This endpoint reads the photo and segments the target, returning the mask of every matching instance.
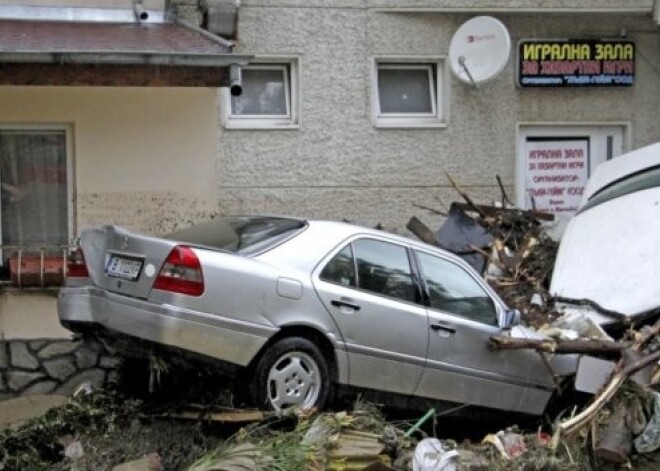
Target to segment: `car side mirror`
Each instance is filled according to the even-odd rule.
[[[509,329],[520,324],[521,322],[521,314],[519,310],[515,309],[504,309],[499,312],[498,318],[498,323],[501,329]]]

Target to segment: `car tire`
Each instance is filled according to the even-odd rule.
[[[301,409],[322,408],[330,401],[332,390],[332,383],[328,362],[318,347],[308,339],[300,337],[288,337],[277,341],[267,348],[259,360],[254,371],[253,381],[251,390],[253,403],[259,407],[277,411],[292,407],[297,407]]]

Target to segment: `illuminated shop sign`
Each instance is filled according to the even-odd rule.
[[[618,87],[631,86],[634,82],[635,74],[635,44],[630,41],[608,40],[571,40],[565,41],[543,40],[523,40],[518,43],[518,84],[522,87]]]

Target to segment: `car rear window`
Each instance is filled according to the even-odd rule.
[[[183,242],[193,245],[203,246],[243,254],[251,254],[264,251],[274,246],[306,227],[306,221],[297,219],[276,217],[222,217],[194,225],[186,229],[169,234],[164,238]]]
[[[646,169],[618,180],[605,187],[590,197],[588,201],[583,208],[579,211],[580,213],[611,200],[636,192],[660,186],[660,166]]]

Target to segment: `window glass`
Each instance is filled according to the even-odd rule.
[[[321,279],[346,286],[355,286],[355,272],[352,253],[350,244],[337,254],[324,268],[320,275]]]
[[[280,66],[263,66],[243,67],[242,72],[242,84],[243,90],[241,96],[231,96],[231,111],[234,116],[289,116],[287,66]]]
[[[358,287],[371,292],[407,301],[415,302],[417,291],[412,276],[407,252],[404,247],[389,243],[367,239],[363,239],[353,242],[353,248],[357,262],[358,278]]]
[[[660,167],[654,167],[624,178],[602,189],[591,197],[586,204],[579,212],[582,212],[606,202],[632,193],[660,186]]]
[[[60,254],[56,247],[66,245],[69,239],[66,137],[65,131],[25,130],[0,130],[0,176],[1,194],[0,203],[1,222],[0,229],[2,246],[44,247]],[[13,255],[14,249],[2,250],[4,260]]]
[[[496,311],[494,301],[469,273],[459,266],[449,261],[418,251],[417,256],[420,266],[429,294],[430,307],[462,316],[478,322],[496,325]]]
[[[429,65],[410,66],[385,64],[378,64],[378,84],[380,112],[384,114],[410,113],[415,114],[431,114],[435,113],[434,100],[433,67]]]

